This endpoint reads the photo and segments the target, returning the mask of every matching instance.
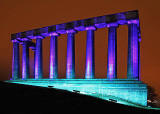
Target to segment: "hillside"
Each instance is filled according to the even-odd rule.
[[[90,112],[99,111],[99,113],[103,112],[103,111],[107,112],[111,112],[113,113],[118,111],[119,112],[135,112],[133,113],[142,112],[158,112],[158,110],[144,109],[133,107],[106,101],[104,100],[89,96],[80,94],[52,88],[37,87],[33,86],[26,85],[14,84],[2,82],[0,82],[0,100],[2,105],[0,108],[0,114],[10,113],[15,114],[40,114],[55,113],[56,111],[61,112],[65,111],[70,113],[83,112],[89,111]]]

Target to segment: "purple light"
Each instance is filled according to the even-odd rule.
[[[128,27],[128,33],[129,31],[128,36],[129,34],[128,41],[128,56],[127,71],[127,78],[132,79],[140,79],[139,68],[140,61],[139,60],[139,42],[138,33],[138,29],[137,24],[133,23],[131,24],[129,24]]]
[[[125,20],[118,20],[118,23],[122,25],[123,25],[128,22]]]
[[[49,34],[50,38],[52,36],[59,36],[59,33],[55,32],[53,32]]]
[[[50,41],[50,79],[56,79],[58,76],[58,65],[57,60],[58,62],[57,51],[57,36],[51,36]]]
[[[38,70],[38,66],[37,61],[35,61],[36,65],[35,63],[35,79],[38,79],[38,74],[39,76]]]
[[[107,78],[109,79],[113,79],[117,78],[117,39],[116,28],[117,27],[113,26],[109,28],[108,39],[108,53],[107,68]]]
[[[101,23],[99,24],[95,24],[96,28],[103,28],[107,27],[107,24],[105,23]]]
[[[94,61],[94,30],[88,30],[87,33],[86,49],[86,67],[85,74],[85,78],[90,79],[94,78],[95,67],[94,69],[95,66]]]
[[[107,26],[108,28],[113,27],[117,27],[118,25],[118,23],[111,23],[107,24]]]
[[[96,27],[94,26],[89,26],[84,29],[88,30],[96,30]]]
[[[68,30],[69,34],[68,32],[67,45],[67,57],[66,72],[66,77],[67,79],[71,79],[75,78],[75,42],[74,37],[75,31],[70,30],[72,31],[69,32]]]
[[[112,76],[114,75],[113,68],[113,64],[109,64],[109,75],[113,78]]]
[[[139,20],[135,19],[137,20],[130,20],[129,19],[128,24],[139,24]]]
[[[23,38],[20,40],[25,41],[31,41],[31,40],[27,38]]]
[[[67,35],[69,33],[73,33],[77,32],[73,29],[69,29],[71,30],[66,30]]]
[[[44,39],[44,37],[40,36],[34,36],[31,38],[36,39]]]
[[[29,78],[29,48],[27,40],[26,42],[23,42],[22,47],[23,45],[23,49],[22,62],[22,79],[26,79]]]
[[[39,79],[42,78],[42,39],[41,38],[37,38],[36,41],[36,47],[35,60],[35,79]]]
[[[20,69],[19,56],[19,43],[17,42],[13,42],[13,52],[12,65],[12,79],[18,79],[20,76],[20,71],[19,73]]]
[[[15,42],[19,43],[20,42],[16,39],[12,40],[13,44]]]

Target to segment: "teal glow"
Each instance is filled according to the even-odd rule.
[[[24,80],[11,80],[7,81],[7,82],[23,84],[29,85],[46,87],[51,86],[55,88],[66,90],[73,92],[75,90],[80,92],[80,94],[84,94],[100,98],[105,100],[114,99],[118,103],[129,105],[143,106],[147,106],[147,88],[145,83],[144,85],[141,81],[124,79],[37,79],[39,80],[31,79],[28,79]]]

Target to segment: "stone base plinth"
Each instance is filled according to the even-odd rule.
[[[107,100],[108,100],[119,103],[130,105],[136,105],[147,106],[147,85],[143,83],[142,82],[142,81],[133,80],[123,79],[115,79],[111,80],[105,79],[29,79],[25,80],[9,80],[5,82],[24,84],[29,85],[47,87],[51,87],[66,90],[83,94],[89,95]]]

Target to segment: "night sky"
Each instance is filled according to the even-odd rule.
[[[155,88],[156,93],[160,94],[160,77],[159,73],[160,69],[160,49],[159,45],[160,39],[159,35],[160,19],[160,6],[159,8],[160,1],[158,0],[99,0],[40,0],[0,0],[0,35],[1,33],[0,50],[1,53],[0,58],[0,80],[7,80],[11,78],[12,56],[12,43],[10,40],[10,34],[47,26],[59,24],[72,21],[111,14],[115,13],[124,12],[130,10],[139,10],[141,33],[142,40],[141,43],[141,80],[145,83]],[[95,78],[106,78],[107,68],[107,47],[108,43],[107,39],[108,35],[108,31],[107,27],[102,29],[98,29],[95,33]],[[117,34],[118,43],[118,78],[126,78],[127,70],[127,57],[128,35],[128,29],[126,25],[122,26],[119,26]],[[76,78],[84,78],[85,69],[86,41],[86,31],[76,33],[75,43],[76,47],[75,52],[76,56],[75,61]],[[66,61],[66,57],[67,35],[61,35],[58,40],[58,65],[59,78],[65,78]],[[50,38],[46,37],[43,41],[43,74],[46,79],[49,75],[49,48]],[[33,61],[33,53],[34,52],[30,51],[30,65],[31,75],[33,75],[32,65]],[[20,52],[22,56],[22,50],[20,47]]]

